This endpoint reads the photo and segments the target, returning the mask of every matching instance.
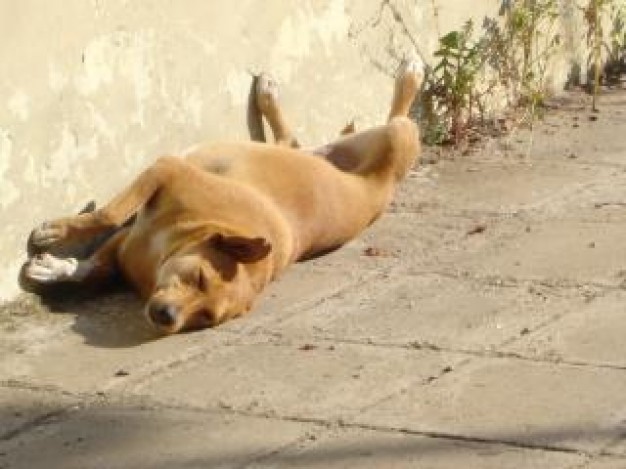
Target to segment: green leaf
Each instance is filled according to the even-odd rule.
[[[453,31],[440,38],[440,42],[444,47],[458,49],[460,42],[460,33],[457,31]]]

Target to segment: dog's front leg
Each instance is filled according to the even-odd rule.
[[[117,253],[120,246],[128,234],[129,228],[123,228],[111,237],[87,259],[79,259],[71,257],[63,258],[47,253],[38,255],[28,260],[23,266],[20,278],[20,282],[25,290],[40,293],[46,293],[56,285],[60,283],[77,284],[91,286],[105,286],[118,272]]]
[[[103,207],[92,212],[45,222],[31,233],[29,244],[33,246],[36,252],[46,252],[59,247],[84,242],[111,230],[120,228],[147,202],[164,185],[169,183],[190,167],[181,160],[173,157],[163,157],[137,177],[133,183]]]

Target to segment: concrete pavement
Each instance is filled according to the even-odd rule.
[[[253,314],[213,330],[155,340],[141,317],[141,303],[124,291],[96,300],[45,305],[28,296],[0,308],[0,468],[293,468],[485,468],[626,469],[626,290],[626,93],[614,91],[603,96],[599,118],[591,121],[587,96],[570,94],[532,131],[522,130],[489,142],[472,156],[441,160],[415,169],[403,185],[390,211],[362,237],[333,254],[296,266],[270,289]]]

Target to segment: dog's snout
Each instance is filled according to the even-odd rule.
[[[155,325],[166,327],[171,327],[176,323],[177,315],[177,311],[175,307],[171,305],[159,304],[154,304],[149,307],[148,313],[151,320]]]

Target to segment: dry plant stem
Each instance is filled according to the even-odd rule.
[[[441,37],[441,34],[439,22],[439,8],[437,5],[435,0],[431,0],[431,1],[435,23],[435,30],[436,28],[437,37]]]
[[[600,4],[601,0],[591,0],[594,2],[593,7],[594,22],[595,24],[593,52],[594,58],[594,79],[592,103],[592,110],[596,113],[598,110],[597,106],[600,76],[600,67],[602,35],[602,31],[599,22],[601,21],[600,14]]]

